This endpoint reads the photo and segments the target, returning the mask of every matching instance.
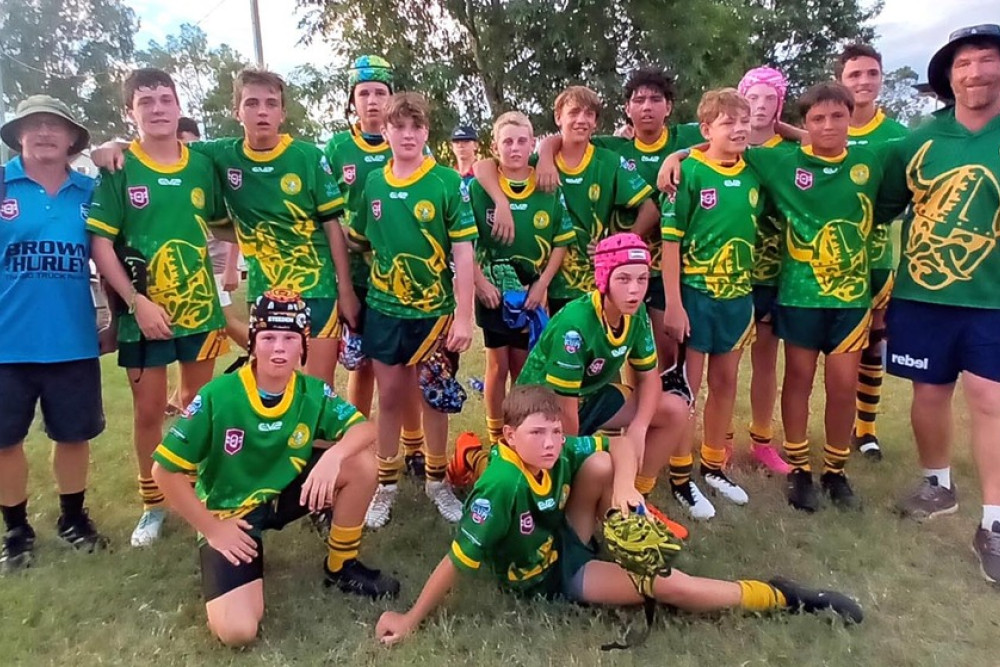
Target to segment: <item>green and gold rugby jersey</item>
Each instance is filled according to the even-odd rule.
[[[757,230],[754,247],[754,265],[751,279],[752,285],[777,286],[781,267],[784,222],[772,199],[764,197],[765,207],[758,219]],[[794,151],[800,148],[798,143],[786,140],[779,135],[776,135],[758,147],[787,151]]]
[[[535,176],[533,169],[527,181],[520,184],[511,181],[500,173],[500,185],[509,202],[514,223],[514,241],[509,245],[494,240],[492,233],[495,211],[494,202],[479,183],[473,180],[469,187],[472,207],[478,231],[477,260],[486,276],[492,281],[492,266],[503,264],[511,265],[517,273],[520,284],[527,285],[535,280],[544,270],[554,248],[573,244],[575,233],[560,192],[548,193],[536,189]]]
[[[171,428],[153,454],[153,459],[167,470],[174,472],[197,472],[196,492],[208,509],[223,518],[243,516],[279,495],[303,470],[312,457],[314,439],[337,442],[350,427],[364,421],[364,417],[354,406],[338,397],[327,383],[296,370],[290,378],[279,403],[270,409],[262,403],[252,368],[247,364],[237,373],[216,377],[203,387]]]
[[[543,470],[538,479],[526,469],[518,454],[502,441],[492,450],[490,461],[468,496],[449,554],[450,559],[460,572],[476,572],[485,564],[503,588],[520,593],[551,591],[547,577],[561,555],[561,533],[566,530],[565,508],[575,476],[589,456],[598,451],[608,451],[608,440],[603,437],[570,437],[565,438],[561,453],[550,470]]]
[[[371,144],[362,137],[360,130],[356,125],[354,129],[336,133],[325,146],[324,153],[337,180],[345,200],[345,224],[349,229],[352,217],[356,215],[361,204],[362,189],[368,175],[373,171],[383,168],[391,156],[390,147],[384,139],[379,144]],[[349,255],[352,283],[357,288],[366,289],[370,272],[371,260],[370,253],[361,253],[351,250]]]
[[[748,295],[751,291],[751,275],[754,265],[754,246],[758,221],[763,205],[758,177],[741,158],[734,166],[726,167],[710,159],[696,148],[682,164],[679,189],[674,196],[663,197],[661,232],[663,241],[680,243],[681,282],[717,299],[731,299]]]
[[[639,138],[627,139],[622,137],[602,135],[593,137],[592,141],[596,146],[612,150],[626,160],[626,164],[633,165],[649,186],[656,189],[656,181],[659,169],[664,159],[677,150],[688,148],[705,142],[698,123],[665,126],[658,140],[650,144],[643,143]],[[615,233],[632,229],[637,216],[635,209],[616,209],[612,222],[612,228]],[[660,272],[662,246],[657,239],[652,239],[650,243],[651,259],[651,276],[658,276]],[[656,191],[654,195],[658,201],[663,197]]]
[[[1000,227],[1000,116],[995,117],[976,133],[956,121],[953,107],[935,113],[935,119],[901,139],[891,143],[886,166],[886,176],[879,197],[878,220],[892,219],[912,202],[912,206],[903,219],[901,256],[893,297],[914,301],[980,308],[1000,309],[1000,252],[997,248]]]
[[[549,290],[549,297],[561,300],[574,299],[594,289],[594,269],[587,247],[593,242],[599,241],[611,233],[612,214],[617,209],[635,208],[653,194],[653,187],[647,184],[634,165],[630,165],[619,155],[606,149],[598,148],[591,144],[587,148],[583,158],[576,167],[569,168],[560,155],[556,155],[556,166],[560,173],[562,193],[575,231],[575,242],[569,246],[560,271],[553,280]]]
[[[873,204],[882,176],[882,158],[866,147],[855,147],[834,158],[815,156],[810,145],[793,151],[752,148],[745,151],[745,161],[756,171],[764,189],[786,221],[781,272],[779,280],[778,303],[789,306],[836,308],[866,308],[872,305],[866,247],[873,225]]]
[[[341,213],[344,203],[338,184],[322,151],[313,144],[282,135],[277,146],[268,151],[256,151],[247,146],[243,138],[230,138],[189,144],[193,150],[211,156],[222,181],[225,198],[248,269],[247,300],[251,301],[268,289],[282,288],[298,292],[305,298],[335,299],[338,293],[335,267],[323,225]]]
[[[889,118],[879,109],[872,120],[862,127],[849,127],[848,147],[857,146],[867,146],[874,148],[890,141],[898,140],[908,134],[906,127],[894,120]],[[894,269],[894,260],[891,243],[889,225],[879,225],[874,228],[870,237],[868,251],[870,268],[875,269]]]
[[[362,204],[352,222],[350,232],[357,240],[370,242],[373,254],[367,299],[367,305],[384,314],[406,319],[429,318],[453,313],[455,307],[450,260],[453,243],[476,241],[477,230],[469,202],[468,190],[455,170],[437,164],[433,158],[425,157],[420,167],[408,179],[397,179],[392,172],[392,160],[383,168],[368,175],[363,191]]]
[[[626,360],[630,366],[640,371],[654,370],[657,365],[657,357],[650,320],[643,303],[633,316],[625,315],[621,333],[615,335],[606,323],[601,296],[596,290],[567,304],[549,321],[536,345],[532,349],[516,384],[523,385],[544,385],[563,395],[585,397],[620,379],[620,371]]]
[[[135,249],[147,259],[148,298],[164,308],[171,322],[173,337],[179,337],[221,329],[225,324],[207,248],[208,223],[226,215],[216,174],[210,160],[182,145],[180,161],[171,165],[160,165],[145,153],[136,140],[125,151],[124,168],[112,173],[102,170],[89,212],[87,227],[89,232]],[[123,342],[140,341],[141,333],[133,314],[123,313],[118,320],[118,339]]]

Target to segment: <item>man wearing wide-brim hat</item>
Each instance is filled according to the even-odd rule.
[[[0,507],[6,528],[0,555],[0,574],[29,566],[33,562],[35,534],[27,519],[27,463],[23,446],[39,402],[46,433],[54,442],[53,466],[62,509],[56,525],[59,537],[77,550],[92,551],[105,547],[108,540],[98,533],[83,504],[89,463],[89,441],[104,430],[98,340],[93,299],[90,286],[89,247],[85,224],[94,181],[70,169],[69,160],[89,145],[89,134],[64,103],[45,95],[31,96],[19,104],[14,118],[0,126],[0,139],[19,155],[3,166],[0,213],[0,407]]]
[[[1000,232],[1000,26],[987,24],[958,29],[931,59],[927,80],[936,95],[950,105],[934,114],[934,119],[892,146],[875,217],[888,220],[913,203],[903,222],[902,255],[888,315],[888,372],[913,381],[912,424],[924,479],[914,492],[899,503],[902,513],[921,520],[955,512],[959,504],[950,466],[953,425],[951,406],[956,381],[961,375],[984,506],[981,521],[972,540],[984,576],[991,582],[1000,582],[1000,249],[996,248]]]

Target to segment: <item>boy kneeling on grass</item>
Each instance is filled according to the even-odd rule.
[[[638,580],[619,564],[598,559],[594,531],[611,509],[627,513],[644,502],[634,486],[640,450],[628,437],[564,437],[559,399],[552,391],[533,384],[513,387],[504,402],[503,437],[469,496],[452,547],[429,578],[415,604],[405,613],[386,611],[376,626],[377,640],[392,645],[412,633],[441,602],[455,584],[458,572],[477,572],[485,564],[503,588],[522,595],[560,596],[576,602],[613,605],[640,605],[647,597],[685,610],[702,612],[737,607],[755,612],[777,610],[816,612],[829,609],[851,622],[862,621],[862,608],[853,599],[836,592],[809,589],[784,579],[724,581],[689,576],[673,568],[669,575]]]
[[[171,507],[198,531],[203,590],[210,631],[224,643],[235,647],[255,640],[264,609],[262,532],[280,528],[305,515],[333,506],[333,523],[327,542],[329,553],[324,565],[325,584],[358,595],[374,597],[398,595],[399,581],[364,566],[357,559],[365,513],[377,485],[377,466],[372,451],[376,432],[354,406],[335,395],[329,384],[298,371],[300,361],[305,365],[310,311],[298,293],[274,289],[259,296],[251,311],[249,340],[252,362],[234,374],[219,376],[203,387],[155,451],[153,474]],[[197,489],[191,489],[187,473],[197,471]],[[318,449],[319,441],[335,443],[327,449]]]

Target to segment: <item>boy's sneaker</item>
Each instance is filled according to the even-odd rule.
[[[844,510],[861,510],[861,503],[850,485],[846,474],[833,472],[826,472],[821,475],[820,480],[821,487],[826,492],[834,506]]]
[[[747,493],[737,484],[730,479],[723,471],[707,469],[702,465],[701,472],[703,477],[707,485],[713,489],[720,495],[737,505],[743,505],[747,504],[749,499]]]
[[[813,613],[830,610],[839,615],[846,623],[861,623],[863,619],[863,611],[858,602],[844,594],[835,591],[811,589],[800,585],[784,578],[775,578],[768,582],[772,586],[782,593],[785,598],[788,610],[794,613],[802,612]]]
[[[981,572],[986,580],[995,584],[1000,582],[1000,521],[994,521],[990,530],[979,527],[974,535],[973,550],[979,561]]]
[[[7,531],[3,538],[2,549],[0,553],[0,574],[7,574],[30,567],[33,563],[34,555],[35,534],[30,525],[26,524]]]
[[[166,510],[163,508],[152,508],[154,509],[145,510],[131,536],[130,542],[132,547],[142,547],[149,546],[159,538],[166,516]]]
[[[879,441],[876,435],[872,434],[866,434],[860,437],[855,431],[852,435],[852,444],[865,458],[873,462],[881,461],[883,457]]]
[[[405,472],[409,475],[417,479],[425,477],[425,456],[423,452],[418,451],[413,454],[404,455]]]
[[[897,511],[907,517],[920,521],[931,519],[939,516],[956,513],[958,509],[957,490],[953,482],[950,489],[939,485],[936,475],[924,478],[919,486],[897,504]]]
[[[398,493],[398,486],[394,484],[385,485],[379,484],[371,501],[366,514],[366,527],[375,529],[383,527],[390,521],[392,506]]]
[[[811,513],[817,511],[819,507],[819,496],[813,481],[811,472],[801,469],[794,469],[787,477],[787,501],[796,509]]]
[[[669,529],[672,534],[679,539],[686,540],[689,536],[689,532],[686,527],[672,520],[647,500],[645,504],[645,509],[648,515],[651,516]]]
[[[57,522],[58,536],[70,546],[77,550],[89,553],[106,549],[110,545],[107,537],[99,533],[85,509],[76,521],[70,521],[64,516],[60,516]]]
[[[380,570],[368,568],[355,558],[345,562],[339,572],[330,572],[325,561],[323,567],[325,576],[324,585],[328,587],[336,587],[344,592],[375,599],[384,597],[393,598],[398,596],[400,589],[399,581],[388,575],[382,574]]]
[[[446,473],[446,480],[455,488],[462,488],[471,485],[474,481],[474,472],[468,465],[469,455],[475,450],[481,450],[483,446],[476,434],[471,432],[464,432],[457,437],[454,454],[449,462]]]
[[[698,487],[692,480],[688,480],[686,483],[678,485],[671,483],[671,489],[674,497],[688,512],[692,518],[699,520],[709,520],[715,516],[715,509],[711,502],[703,495]]]
[[[442,517],[447,521],[451,523],[456,523],[461,519],[462,513],[462,503],[455,495],[450,486],[446,482],[440,481],[426,481],[425,486],[425,491],[427,495],[434,503]]]
[[[751,444],[751,456],[754,461],[769,472],[780,475],[787,475],[792,471],[792,467],[784,460],[773,446],[765,445]]]

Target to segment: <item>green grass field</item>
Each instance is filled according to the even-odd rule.
[[[374,623],[383,609],[408,606],[449,544],[450,530],[413,480],[405,480],[391,525],[364,540],[362,554],[367,563],[396,573],[404,584],[400,601],[375,603],[346,597],[321,586],[322,542],[302,524],[267,536],[267,613],[258,645],[242,652],[226,650],[205,629],[193,532],[172,516],[162,541],[152,549],[134,550],[127,544],[139,512],[130,434],[131,402],[124,375],[107,357],[104,366],[108,430],[93,444],[89,508],[99,527],[112,538],[112,552],[93,555],[74,554],[61,547],[53,529],[59,508],[49,469],[49,445],[36,422],[27,446],[31,463],[30,518],[39,535],[35,568],[0,581],[0,664],[321,664],[494,664],[539,665],[639,664],[696,665],[997,665],[1000,593],[981,580],[969,543],[979,516],[979,494],[967,448],[966,423],[959,424],[955,475],[962,494],[960,514],[922,526],[899,519],[891,510],[894,499],[915,480],[917,470],[908,421],[910,391],[907,384],[888,378],[880,424],[886,458],[880,465],[852,459],[848,469],[866,506],[862,514],[845,514],[829,509],[808,517],[786,506],[781,482],[746,467],[746,430],[737,433],[738,456],[735,474],[751,495],[750,505],[740,509],[717,500],[718,516],[709,524],[695,526],[678,566],[691,573],[720,577],[784,575],[849,591],[860,599],[868,615],[863,626],[846,628],[825,617],[749,616],[736,613],[700,617],[662,612],[647,644],[631,652],[601,653],[598,646],[617,636],[623,619],[640,616],[551,603],[525,602],[500,594],[488,580],[464,580],[444,609],[410,641],[390,651],[373,642]],[[453,433],[468,429],[484,432],[482,400],[474,394],[453,424]],[[482,374],[483,354],[478,346],[465,356],[461,378]],[[678,507],[657,488],[653,501],[679,518]],[[813,401],[814,442],[821,441],[821,401]],[[746,391],[741,392],[736,424],[747,421]]]

